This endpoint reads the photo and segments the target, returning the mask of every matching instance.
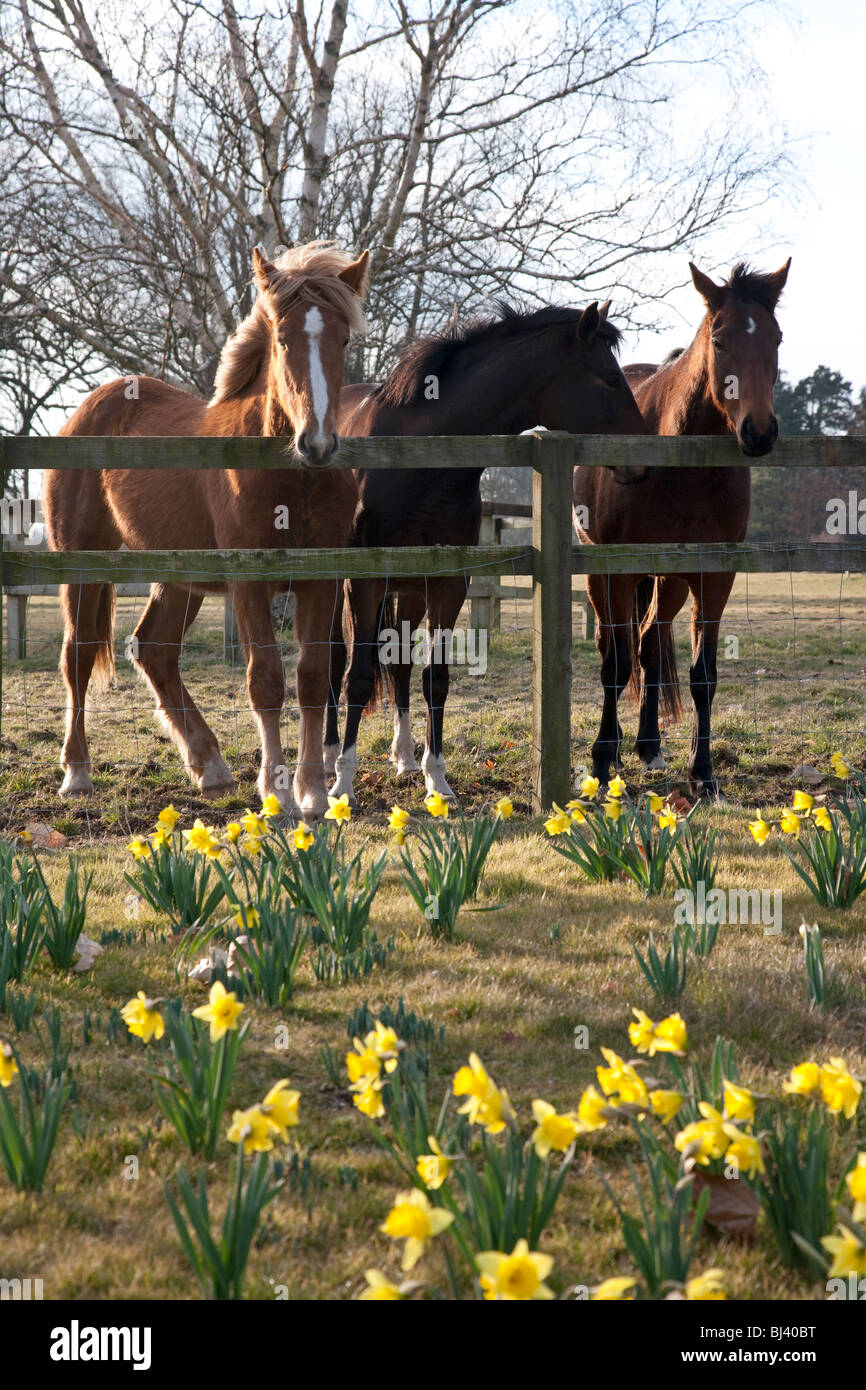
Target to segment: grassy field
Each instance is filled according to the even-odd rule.
[[[292,1005],[282,1011],[248,1003],[251,1025],[228,1108],[250,1104],[284,1074],[302,1094],[297,1144],[310,1161],[306,1182],[287,1185],[269,1211],[249,1266],[248,1297],[270,1299],[281,1284],[293,1299],[346,1299],[362,1288],[365,1267],[398,1270],[394,1245],[378,1229],[402,1182],[342,1085],[330,1080],[321,1049],[346,1052],[346,1018],[357,1005],[405,1005],[446,1030],[432,1052],[430,1090],[436,1102],[473,1049],[510,1093],[526,1132],[536,1096],[569,1110],[594,1075],[601,1045],[631,1055],[626,1031],[632,1005],[660,1013],[634,961],[630,944],[669,938],[675,914],[672,893],[646,900],[631,883],[591,885],[557,855],[527,808],[529,665],[528,610],[507,604],[483,680],[458,672],[447,719],[449,778],[469,811],[507,791],[518,808],[490,855],[479,903],[496,911],[461,913],[454,942],[433,941],[391,861],[371,914],[378,938],[395,942],[387,962],[358,984],[319,983],[305,963]],[[189,825],[197,814],[221,825],[254,800],[255,744],[238,674],[221,664],[221,606],[208,603],[188,658],[190,680],[239,775],[238,793],[214,806],[189,791],[175,753],[153,730],[147,692],[121,663],[119,686],[93,706],[90,724],[97,796],[86,807],[62,805],[56,795],[61,718],[56,600],[34,603],[27,663],[4,669],[2,816],[7,836],[35,820],[62,830],[95,874],[86,929],[91,938],[116,931],[90,973],[66,977],[42,962],[29,983],[41,1004],[57,1006],[77,1086],[41,1196],[16,1195],[0,1174],[0,1277],[42,1277],[46,1298],[196,1298],[198,1292],[172,1226],[161,1183],[181,1165],[195,1168],[155,1104],[142,1046],[134,1039],[106,1040],[108,1015],[139,990],[201,1004],[206,991],[175,974],[173,945],[164,920],[147,912],[132,923],[125,917],[127,837],[151,826],[156,811],[171,800]],[[841,581],[815,575],[738,580],[722,636],[739,638],[739,660],[724,660],[715,718],[716,760],[728,803],[697,808],[698,822],[719,830],[723,849],[719,887],[779,888],[783,896],[783,933],[767,938],[759,925],[724,926],[710,960],[692,962],[679,1008],[689,1028],[690,1052],[706,1062],[716,1036],[734,1039],[741,1081],[759,1093],[776,1094],[792,1064],[842,1054],[854,1074],[866,1073],[866,994],[863,987],[866,899],[847,912],[818,909],[778,848],[756,846],[747,830],[748,813],[790,801],[792,768],[803,760],[824,769],[837,747],[858,767],[866,764],[863,705],[866,660],[865,581],[853,575]],[[626,1160],[636,1147],[624,1127],[579,1139],[577,1160],[542,1246],[556,1259],[550,1282],[557,1294],[629,1270],[619,1226],[600,1176],[626,1194]],[[693,1269],[724,1268],[732,1298],[821,1299],[824,1287],[784,1268],[764,1222],[746,1244],[704,1232]],[[389,736],[383,711],[364,724],[363,814],[347,828],[352,845],[389,845],[383,812],[393,800],[419,811],[422,787],[397,788],[386,761]],[[597,717],[597,659],[589,647],[575,648],[575,762],[585,757]],[[804,918],[821,924],[831,981],[827,1008],[810,1009],[798,927]],[[670,774],[655,774],[653,789],[684,787],[685,730],[668,730]],[[225,1142],[206,1173],[217,1212],[228,1194],[230,1147]],[[855,1138],[833,1122],[833,1172],[841,1172]],[[434,1249],[417,1271],[435,1288],[446,1289],[441,1253]],[[25,1062],[40,1065],[39,1035],[32,1030],[14,1038]],[[43,853],[46,875],[55,887],[66,873],[64,855]],[[623,772],[633,792],[642,784],[631,752]],[[588,1028],[589,1050],[575,1049],[575,1028]],[[130,1154],[140,1160],[137,1180],[124,1177]],[[288,1051],[275,1046],[280,1024],[288,1024]],[[623,705],[626,733],[634,730],[634,710]]]

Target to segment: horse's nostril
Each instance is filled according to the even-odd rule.
[[[297,451],[307,459],[309,456],[309,446],[307,442],[306,435],[302,432],[297,436],[296,443]]]

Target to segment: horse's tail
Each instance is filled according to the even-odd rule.
[[[379,610],[377,628],[377,646],[373,660],[373,686],[367,709],[371,711],[377,709],[380,703],[385,682],[387,681],[388,691],[393,701],[394,694],[394,676],[392,664],[381,662],[378,647],[380,633],[385,629],[395,630],[397,619],[397,597],[393,593],[385,596]]]
[[[638,583],[635,590],[633,610],[629,633],[631,664],[629,687],[634,697],[639,699],[642,676],[639,655],[641,634],[657,621],[657,602],[658,594],[657,581],[650,577],[644,577]],[[659,673],[661,708],[666,719],[677,723],[683,716],[672,624],[668,623],[661,627],[657,627],[653,639],[659,642],[660,667]]]
[[[79,585],[60,585],[60,597],[67,637],[77,634],[80,642],[82,632],[86,630],[88,646],[96,649],[90,683],[96,691],[106,690],[115,678],[114,633],[116,601],[116,591],[114,583]],[[86,604],[86,621],[82,623],[83,613]]]

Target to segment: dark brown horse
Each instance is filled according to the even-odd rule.
[[[660,695],[666,716],[675,720],[681,712],[671,623],[692,591],[692,658],[690,686],[695,712],[688,769],[690,790],[696,795],[717,795],[710,754],[711,709],[716,687],[719,626],[735,575],[698,573],[643,580],[640,575],[590,576],[586,585],[598,618],[597,641],[602,660],[603,713],[592,755],[594,774],[606,783],[612,763],[618,765],[623,734],[616,715],[621,692],[640,669],[640,714],[636,748],[646,769],[663,769],[658,714]],[[771,451],[779,433],[772,401],[781,336],[774,312],[788,275],[790,259],[778,272],[760,275],[739,264],[721,286],[690,264],[693,281],[707,308],[693,343],[658,367],[644,363],[624,368],[650,431],[662,435],[735,433],[744,454],[754,458]],[[602,468],[577,468],[573,498],[589,520],[577,532],[582,542],[731,542],[745,539],[752,492],[748,467],[636,470],[629,485]]]
[[[50,545],[61,550],[266,548],[346,545],[358,494],[350,471],[317,472],[338,447],[337,414],[345,346],[352,331],[362,331],[369,253],[355,261],[323,242],[288,250],[273,264],[254,251],[257,303],[223,349],[210,404],[148,376],[111,382],[89,396],[60,432],[64,435],[191,436],[282,436],[308,462],[310,469],[277,471],[49,471],[45,477],[45,505]],[[261,738],[260,796],[276,795],[287,814],[319,815],[328,805],[322,754],[322,722],[328,694],[330,637],[341,612],[341,590],[337,580],[296,583],[300,722],[298,768],[290,786],[279,733],[285,692],[283,668],[271,621],[271,599],[290,584],[287,578],[268,582],[155,584],[131,645],[132,658],[156,695],[158,716],[175,742],[191,777],[206,796],[218,797],[235,785],[214,735],[186,688],[178,668],[183,639],[207,592],[230,592],[247,661],[248,693]],[[61,586],[65,633],[60,665],[68,694],[62,796],[92,792],[84,715],[86,691],[93,671],[105,681],[113,672],[114,586],[90,583]]]
[[[572,432],[647,432],[615,354],[620,333],[607,319],[607,306],[590,305],[586,310],[551,307],[524,314],[502,306],[498,317],[417,342],[408,349],[387,381],[378,387],[346,388],[339,423],[344,436],[513,434],[539,426]],[[346,726],[333,793],[353,795],[357,734],[362,713],[375,690],[379,673],[379,636],[386,613],[398,636],[415,629],[426,611],[428,660],[421,679],[428,711],[425,749],[422,762],[427,794],[453,795],[446,780],[443,747],[443,714],[449,683],[448,640],[466,596],[467,580],[461,575],[430,575],[414,579],[352,580],[347,585],[350,644]],[[362,470],[353,543],[366,546],[476,544],[481,518],[480,468],[406,471]],[[416,766],[408,716],[412,655],[399,651],[384,667],[393,698],[395,731],[392,755],[400,772]],[[333,711],[329,711],[329,733],[334,731]],[[396,594],[400,600],[394,615],[391,601]]]

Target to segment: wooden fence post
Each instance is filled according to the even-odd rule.
[[[572,592],[571,588],[573,440],[563,432],[546,432],[535,437],[536,457],[533,467],[532,507],[533,559],[532,608],[533,617],[532,708],[532,809],[535,814],[548,810],[555,800],[563,806],[571,793],[571,752]]]

